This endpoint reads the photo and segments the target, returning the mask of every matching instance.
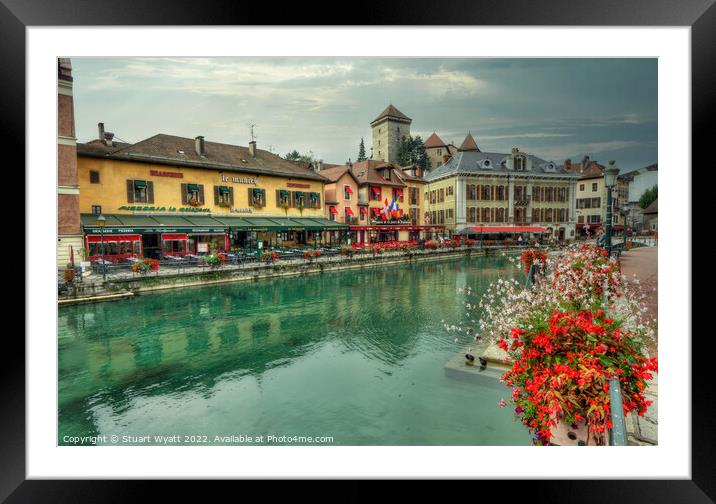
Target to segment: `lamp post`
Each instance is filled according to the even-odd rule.
[[[630,204],[629,202],[625,202],[623,206],[624,224],[623,228],[624,228],[623,234],[624,234],[623,240],[624,244],[623,250],[626,251],[627,237],[628,220],[628,216],[630,209]]]
[[[107,281],[106,280],[106,265],[104,257],[104,250],[105,252],[104,246],[103,235],[104,229],[106,222],[106,218],[101,214],[97,219],[97,223],[100,228],[101,240],[101,252],[102,264],[103,282]]]
[[[611,255],[612,245],[611,237],[612,231],[612,190],[616,183],[619,170],[615,165],[615,160],[609,160],[609,166],[605,171],[604,177],[607,190],[606,238],[605,243],[609,255]]]

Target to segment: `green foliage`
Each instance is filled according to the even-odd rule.
[[[364,140],[362,137],[359,146],[359,150],[357,160],[358,162],[367,160],[365,148]]]
[[[284,159],[291,161],[298,161],[302,162],[311,163],[321,160],[315,158],[314,154],[311,150],[306,154],[302,154],[298,152],[295,148],[294,150],[284,155]]]
[[[398,149],[397,160],[401,166],[416,165],[425,169],[429,168],[429,161],[426,153],[424,143],[419,135],[414,138],[411,136],[402,138]]]
[[[655,185],[651,188],[646,190],[641,196],[638,202],[639,208],[645,209],[658,198],[658,187],[659,186]]]

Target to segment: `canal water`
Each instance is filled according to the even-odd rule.
[[[125,444],[163,444],[156,436],[172,436],[170,444],[270,444],[297,444],[315,444],[305,437],[330,437],[316,444],[347,445],[529,445],[530,437],[509,408],[498,407],[499,398],[509,399],[509,390],[495,380],[462,381],[445,375],[444,364],[466,345],[467,339],[455,343],[455,333],[446,333],[441,321],[458,321],[465,310],[458,288],[468,285],[480,292],[500,276],[520,275],[504,257],[476,257],[310,276],[169,291],[121,301],[59,308],[59,444],[70,444],[68,436],[105,436],[98,444],[112,444],[112,435]]]

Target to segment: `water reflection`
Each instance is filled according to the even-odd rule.
[[[306,413],[294,421],[319,422],[312,416],[322,411],[320,421],[326,422],[347,410],[346,423],[363,417],[365,428],[386,429],[379,398],[386,393],[393,397],[386,405],[408,393],[399,387],[420,388],[422,396],[403,413],[409,416],[425,409],[425,401],[439,402],[433,394],[445,395],[443,380],[442,366],[457,349],[442,329],[440,319],[457,320],[463,308],[456,300],[456,289],[469,282],[474,288],[484,287],[510,268],[502,258],[474,258],[461,261],[441,262],[250,283],[241,283],[141,296],[125,301],[61,308],[59,314],[59,397],[60,433],[79,434],[102,431],[97,423],[112,421],[121,426],[148,423],[151,415],[163,416],[148,404],[162,404],[161,408],[179,407],[183,414],[189,414],[187,403],[200,401],[223,413],[205,422],[260,422],[247,407],[251,394],[257,394],[255,406],[260,411],[301,400],[293,407]],[[223,411],[231,406],[212,402],[222,389],[239,389],[228,401],[241,410]],[[430,373],[431,379],[416,375],[399,386],[398,370],[408,365],[408,373],[418,373],[418,364]],[[291,379],[282,378],[282,388],[273,387],[279,369]],[[282,421],[289,425],[292,417],[280,408]],[[246,389],[246,377],[252,377],[255,389]],[[261,416],[264,425],[281,422]],[[276,395],[271,405],[265,406],[269,394]],[[312,397],[308,406],[301,394]]]

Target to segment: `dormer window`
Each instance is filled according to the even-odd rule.
[[[526,168],[526,158],[523,156],[515,156],[513,159],[513,166],[514,170],[519,171],[524,171]]]

